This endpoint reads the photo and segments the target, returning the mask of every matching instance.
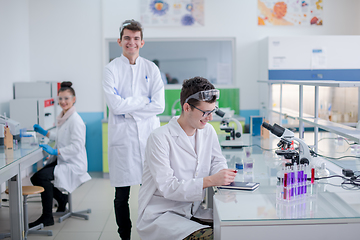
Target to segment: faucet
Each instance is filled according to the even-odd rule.
[[[175,109],[175,105],[180,101],[180,99],[176,99],[178,100],[175,100],[171,108],[171,116],[174,117],[176,113],[177,109]]]

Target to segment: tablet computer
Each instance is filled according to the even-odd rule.
[[[233,182],[229,185],[218,186],[218,188],[223,189],[227,189],[244,190],[255,190],[259,185],[259,183],[251,182],[235,182],[237,181]]]

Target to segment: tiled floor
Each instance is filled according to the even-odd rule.
[[[33,234],[28,235],[28,240],[77,240],[81,239],[92,240],[99,240],[120,239],[117,231],[117,227],[115,219],[113,204],[114,194],[115,189],[110,186],[110,181],[101,177],[101,175],[94,173],[90,173],[93,178],[75,190],[72,195],[73,201],[73,207],[74,211],[91,208],[91,212],[89,215],[89,220],[86,220],[74,217],[67,219],[61,223],[58,222],[58,217],[54,216],[55,224],[46,228],[44,229],[53,231],[53,236]],[[130,206],[131,218],[133,226],[131,239],[136,240],[140,239],[136,230],[137,210],[137,202],[139,186],[133,186],[131,188],[130,201],[129,199]],[[33,197],[29,198],[28,202],[29,222],[35,221],[41,215],[41,209],[40,194]],[[6,206],[9,202],[2,202],[3,207],[0,208],[0,233],[10,232],[9,215],[9,210]],[[23,185],[31,185],[28,178],[23,179]],[[2,193],[1,198],[9,198],[6,194]]]

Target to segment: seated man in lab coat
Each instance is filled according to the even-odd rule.
[[[233,170],[227,169],[226,159],[222,155],[216,132],[212,126],[206,122],[212,120],[212,115],[217,109],[215,103],[219,96],[219,92],[206,78],[194,77],[183,82],[180,99],[182,110],[182,115],[173,117],[168,124],[154,130],[149,137],[146,145],[144,169],[142,183],[139,194],[139,203],[137,229],[142,240],[183,239],[213,239],[212,218],[212,209],[204,209],[201,205],[207,187],[222,185],[227,185],[233,182],[236,174]]]

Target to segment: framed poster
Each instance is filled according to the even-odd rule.
[[[141,23],[145,26],[204,26],[204,0],[141,0],[140,3]]]
[[[258,0],[258,25],[275,26],[273,25],[288,26],[302,26],[319,25],[323,25],[323,0],[308,0],[304,1],[300,0],[285,0],[281,1],[277,0]]]

